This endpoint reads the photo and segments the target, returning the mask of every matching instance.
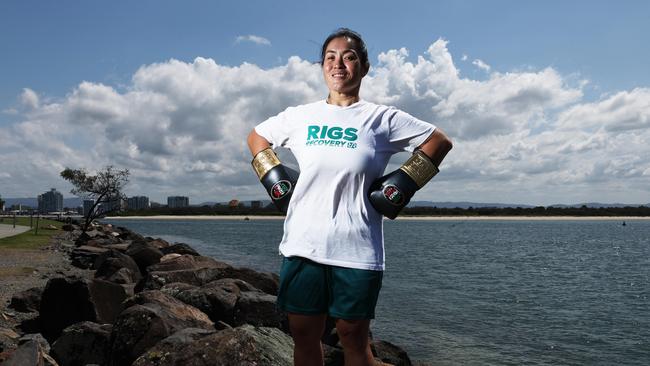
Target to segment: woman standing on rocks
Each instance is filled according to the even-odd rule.
[[[452,146],[451,141],[440,129],[393,107],[374,104],[360,99],[359,94],[362,80],[369,70],[368,56],[365,44],[360,35],[346,28],[341,28],[327,37],[321,48],[322,72],[329,91],[325,100],[289,108],[259,124],[248,136],[248,145],[254,157],[253,167],[278,208],[287,214],[279,250],[284,257],[280,275],[278,306],[288,313],[290,330],[295,343],[294,354],[295,365],[323,364],[321,340],[328,315],[336,320],[337,333],[343,346],[346,365],[372,365],[374,361],[369,344],[369,325],[374,316],[384,268],[383,216],[394,218],[409,201],[413,194],[438,172],[438,167]],[[271,147],[283,146],[291,150],[300,166],[300,178],[281,164]],[[403,151],[414,153],[400,169],[381,177],[391,155]]]

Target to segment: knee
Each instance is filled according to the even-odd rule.
[[[343,320],[339,320],[336,325],[337,329],[337,334],[342,344],[345,348],[364,349],[368,346],[369,340],[369,321],[365,320],[355,321]]]
[[[308,343],[319,342],[324,330],[324,318],[319,316],[314,317],[290,316],[289,319],[289,326],[292,338],[294,339],[294,343],[306,342]]]

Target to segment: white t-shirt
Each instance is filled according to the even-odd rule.
[[[404,151],[411,152],[425,141],[435,129],[433,125],[392,107],[361,101],[347,107],[331,105],[322,100],[317,102],[290,108],[256,126],[255,131],[270,142],[274,147],[281,146],[288,148],[294,155],[299,165],[300,175],[291,199],[284,225],[284,233],[280,246],[280,253],[285,256],[301,256],[319,263],[344,267],[371,270],[384,270],[383,216],[374,209],[367,198],[367,192],[372,182],[383,174],[391,155]]]

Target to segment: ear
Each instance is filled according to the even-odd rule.
[[[370,65],[369,61],[368,63],[367,61],[365,64],[360,67],[362,67],[362,71],[363,77],[365,77],[369,71]]]

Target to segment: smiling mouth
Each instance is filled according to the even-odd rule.
[[[346,74],[344,73],[335,73],[331,75],[333,78],[345,78]]]

